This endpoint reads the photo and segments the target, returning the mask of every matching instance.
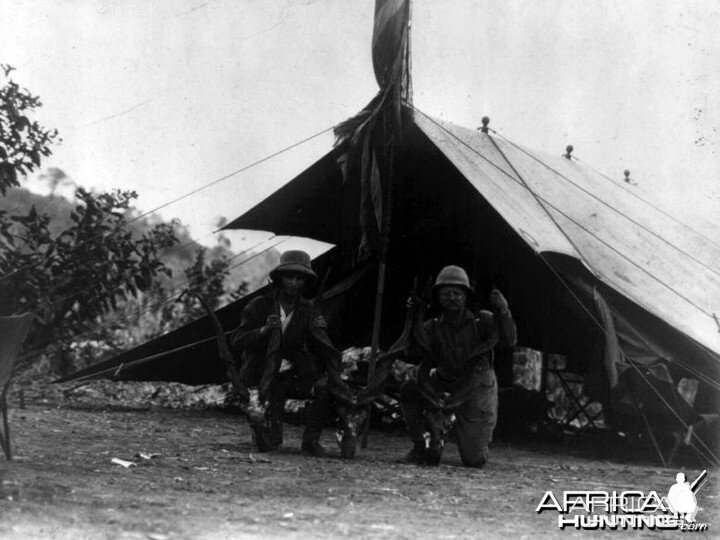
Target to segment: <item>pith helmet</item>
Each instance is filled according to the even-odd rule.
[[[278,266],[271,271],[269,275],[271,280],[276,281],[279,279],[281,273],[288,272],[295,272],[303,274],[310,278],[315,279],[318,275],[312,270],[310,257],[306,252],[299,250],[288,250],[281,254]]]
[[[474,289],[471,287],[468,276],[464,269],[458,266],[452,265],[443,268],[439,273],[432,289],[434,294],[441,286],[454,286],[463,288],[469,293],[474,295]]]

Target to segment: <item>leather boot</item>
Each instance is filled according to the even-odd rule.
[[[327,457],[328,454],[326,449],[317,441],[303,441],[301,448],[302,448],[303,454],[308,455],[315,457]]]
[[[424,441],[414,441],[412,449],[404,456],[396,461],[396,463],[405,464],[423,464],[425,457],[425,445]]]
[[[282,445],[283,441],[283,425],[282,421],[277,419],[273,418],[270,424],[270,449],[272,450],[276,449]]]
[[[316,457],[327,457],[327,450],[321,445],[319,441],[322,430],[314,426],[307,426],[303,434],[302,450],[304,454]]]

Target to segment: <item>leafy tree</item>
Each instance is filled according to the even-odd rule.
[[[120,305],[116,312],[103,318],[102,324],[91,334],[86,334],[82,340],[76,340],[72,345],[72,354],[75,367],[79,368],[87,366],[115,353],[134,347],[179,327],[206,314],[196,297],[200,294],[214,310],[227,301],[239,298],[248,293],[248,283],[242,280],[234,291],[228,291],[226,283],[230,267],[228,259],[224,257],[208,260],[208,256],[216,249],[196,248],[194,262],[184,270],[185,278],[179,283],[174,283],[165,278],[154,280],[150,289],[131,300]]]
[[[37,169],[40,165],[42,157],[51,155],[51,144],[57,140],[57,130],[44,128],[36,121],[30,119],[29,115],[42,105],[39,97],[20,87],[10,76],[14,67],[0,63],[0,193],[4,195],[8,187],[19,186],[18,176],[25,175]]]
[[[6,211],[0,213],[0,316],[28,311],[35,314],[34,324],[25,346],[26,353],[53,350],[57,370],[64,374],[71,368],[68,355],[73,339],[84,334],[97,334],[100,320],[118,307],[118,303],[137,296],[139,292],[150,288],[155,277],[169,271],[159,258],[161,251],[177,242],[173,224],[159,223],[139,236],[128,229],[126,216],[138,194],[128,191],[95,194],[80,188],[75,191],[79,203],[70,216],[71,224],[56,234],[50,231],[51,217],[32,206],[27,212],[13,215]],[[57,131],[43,127],[30,117],[42,104],[38,97],[11,79],[12,67],[0,64],[0,192],[4,197],[8,188],[19,186],[18,178],[39,169],[43,157],[50,155],[52,144],[57,141]]]
[[[178,242],[178,235],[190,239],[180,222],[166,223],[152,217],[137,219],[132,203],[137,197],[136,192],[116,190],[108,193],[94,193],[78,187],[75,192],[77,204],[67,219],[53,218],[33,205],[18,212],[0,209],[0,316],[32,311],[35,320],[22,357],[32,361],[41,355],[50,361],[50,370],[62,375],[100,358],[105,353],[116,352],[177,327],[204,314],[194,294],[201,294],[215,309],[227,294],[223,285],[230,269],[227,257],[229,242],[225,239],[208,255],[207,249],[177,246],[176,259],[191,263],[184,273],[189,293],[177,299],[179,291],[174,290],[169,266],[161,260],[161,255]],[[0,192],[4,198],[9,188],[19,186],[19,179],[40,167],[42,157],[50,155],[51,145],[57,141],[57,131],[44,128],[28,117],[41,105],[40,99],[10,79],[12,67],[0,64]],[[49,171],[53,188],[68,180],[66,175],[58,169]],[[231,298],[245,294],[247,283],[243,285]]]
[[[39,176],[38,179],[46,184],[50,190],[50,196],[52,197],[59,188],[65,188],[72,187],[73,189],[77,187],[73,180],[61,169],[56,167],[50,167],[42,172]]]
[[[0,250],[0,294],[4,299],[1,315],[29,311],[35,314],[36,322],[26,344],[26,349],[40,350],[50,347],[57,353],[59,371],[65,374],[72,366],[68,365],[67,353],[74,336],[86,333],[99,324],[101,318],[118,308],[118,302],[137,297],[139,292],[148,290],[159,274],[169,275],[170,271],[160,259],[161,252],[177,242],[173,224],[159,223],[138,238],[128,229],[126,216],[132,202],[137,196],[135,192],[119,191],[95,194],[80,188],[75,192],[80,203],[71,215],[72,225],[55,237],[49,230],[50,218],[32,207],[26,215],[16,215],[8,218],[15,226],[4,230],[3,245]]]
[[[201,317],[205,314],[205,310],[197,299],[197,295],[202,296],[211,308],[216,309],[224,292],[224,281],[228,274],[228,264],[226,259],[217,259],[207,262],[207,248],[200,248],[196,251],[194,263],[184,271],[187,281],[186,293],[180,297],[178,301],[182,306],[183,324]]]

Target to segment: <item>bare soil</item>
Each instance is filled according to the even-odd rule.
[[[497,442],[491,448],[491,462],[482,470],[462,468],[455,445],[448,445],[441,466],[432,468],[395,464],[410,446],[401,433],[371,432],[368,449],[359,449],[355,461],[341,461],[331,430],[326,431],[323,442],[333,455],[326,459],[306,457],[299,452],[301,428],[287,425],[284,448],[270,454],[255,454],[246,422],[237,416],[214,410],[183,410],[154,407],[129,410],[118,406],[83,406],[34,402],[23,409],[11,408],[10,421],[16,458],[10,463],[0,456],[0,538],[116,539],[317,538],[511,538],[609,536],[657,537],[657,532],[620,531],[586,532],[558,529],[556,514],[534,512],[545,490],[582,489],[615,490],[638,489],[666,493],[680,467],[663,469],[651,462],[621,462],[594,443],[556,445]],[[697,521],[710,523],[710,530],[700,535],[716,538],[720,527],[719,470],[709,470],[709,479],[697,497],[701,507]],[[137,463],[127,468],[110,462],[114,457]],[[693,479],[701,470],[691,467],[685,471]],[[138,453],[160,454],[150,459],[138,458]],[[676,531],[661,536],[677,536]]]

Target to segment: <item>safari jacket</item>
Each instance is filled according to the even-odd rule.
[[[340,381],[340,354],[335,350],[326,334],[326,322],[312,303],[301,297],[296,305],[291,318],[282,334],[279,350],[279,357],[288,360],[292,365],[292,369],[299,378],[316,380],[327,372],[330,383]],[[279,313],[277,291],[272,291],[268,294],[253,299],[243,310],[240,324],[230,339],[232,345],[241,358],[240,377],[247,386],[254,386],[258,384],[266,368],[268,347],[272,331],[263,337],[261,330],[270,315]]]

